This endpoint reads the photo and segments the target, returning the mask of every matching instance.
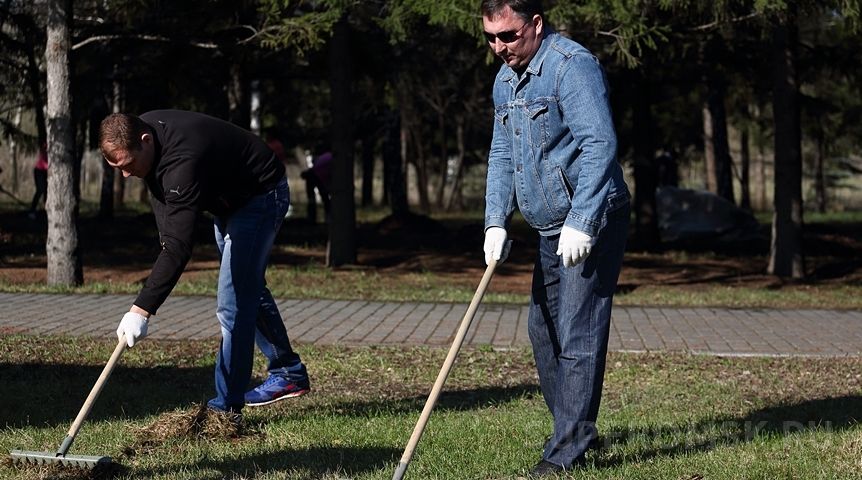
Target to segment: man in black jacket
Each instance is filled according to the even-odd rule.
[[[145,179],[159,231],[162,249],[142,290],[118,326],[117,335],[131,347],[147,334],[148,322],[175,286],[192,254],[194,224],[199,212],[206,210],[214,216],[215,237],[221,256],[216,314],[221,326],[222,340],[215,371],[216,397],[207,402],[211,409],[238,414],[244,405],[257,406],[308,393],[310,387],[306,368],[293,350],[276,304],[265,283],[265,273],[270,250],[289,205],[289,195],[284,166],[260,138],[230,123],[198,113],[174,110],[159,110],[137,116],[119,113],[104,118],[100,130],[100,148],[107,163],[120,170],[125,177],[134,176]],[[255,341],[269,360],[267,381],[246,393],[251,376]]]

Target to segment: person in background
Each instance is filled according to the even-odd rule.
[[[32,220],[36,217],[37,209],[39,202],[47,200],[48,180],[48,159],[46,145],[43,145],[39,148],[33,170],[35,190],[31,203],[28,215]]]
[[[158,110],[137,116],[119,113],[105,117],[100,126],[100,147],[105,160],[124,175],[142,178],[147,185],[158,228],[162,249],[143,288],[117,328],[117,337],[126,339],[130,348],[147,334],[149,321],[173,289],[191,256],[196,218],[203,209],[212,213],[216,241],[221,257],[219,273],[216,316],[221,326],[222,338],[216,361],[215,374],[216,396],[207,403],[212,410],[229,414],[236,420],[244,406],[260,406],[309,393],[310,385],[306,367],[292,348],[277,306],[265,282],[265,273],[271,248],[289,205],[289,194],[284,165],[259,137],[228,122],[198,113],[176,110]],[[268,379],[256,388],[246,392],[251,376],[255,341],[268,360]]]
[[[332,154],[329,149],[322,145],[318,145],[315,149],[311,167],[303,171],[300,175],[306,182],[306,187],[308,206],[307,217],[309,222],[316,223],[317,213],[317,206],[315,194],[315,188],[320,196],[324,205],[325,218],[329,218],[331,202],[330,201],[330,195]]]
[[[533,477],[551,476],[584,465],[587,448],[597,437],[596,422],[602,390],[612,304],[625,247],[630,210],[630,197],[616,154],[617,141],[609,105],[607,82],[598,60],[583,46],[557,33],[546,23],[540,0],[483,0],[481,6],[484,34],[490,49],[504,61],[493,83],[494,118],[487,172],[484,251],[486,263],[504,261],[507,254],[507,228],[516,205],[527,222],[540,234],[528,318],[528,328],[543,396],[553,418],[553,429],[539,461],[530,472]]]

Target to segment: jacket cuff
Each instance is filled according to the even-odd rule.
[[[570,212],[565,221],[564,225],[579,231],[592,237],[597,237],[600,225],[598,222],[588,219],[576,213]]]
[[[484,230],[486,231],[492,227],[498,227],[506,229],[507,218],[503,216],[497,216],[491,215],[485,217],[485,223]]]

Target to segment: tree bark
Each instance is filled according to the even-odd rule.
[[[373,186],[375,161],[374,154],[374,137],[371,133],[367,133],[365,137],[362,141],[362,181],[361,204],[364,208],[373,204]]]
[[[704,102],[702,107],[703,129],[704,153],[704,163],[705,187],[707,191],[718,194],[718,184],[716,174],[716,164],[714,143],[713,134],[713,123],[712,114],[708,102]]]
[[[441,111],[438,111],[438,126],[440,137],[440,175],[436,195],[436,206],[440,208],[444,207],[446,186],[448,182],[448,158],[446,132],[446,123],[445,110]]]
[[[456,204],[459,208],[463,208],[462,182],[463,178],[464,160],[466,155],[465,132],[465,120],[463,115],[458,115],[456,119],[456,140],[457,150],[456,163],[454,169],[454,177],[451,182],[452,184],[448,202],[446,206],[446,211],[452,211]]]
[[[767,198],[766,175],[766,156],[764,143],[762,140],[757,142],[758,156],[757,167],[755,171],[755,178],[754,182],[755,186],[755,190],[756,208],[761,211],[767,210]]]
[[[751,210],[750,179],[750,166],[751,160],[749,144],[749,138],[748,127],[744,127],[740,132],[740,174],[741,194],[740,207],[746,210]]]
[[[713,134],[713,146],[715,150],[715,161],[717,189],[717,194],[735,204],[733,188],[732,159],[730,154],[725,103],[726,89],[723,84],[719,83],[712,86],[709,102],[712,120]]]
[[[115,202],[115,197],[119,197],[119,201],[122,202],[122,195],[117,195],[124,190],[114,186],[117,182],[115,169],[109,165],[104,159],[101,159],[102,174],[100,194],[100,203],[99,214],[100,218],[108,219],[113,218]],[[113,69],[112,92],[110,110],[113,114],[122,112],[122,83],[119,76],[119,67],[115,64]]]
[[[12,183],[11,190],[14,195],[18,195],[19,186],[18,163],[18,151],[19,151],[15,135],[9,135],[9,149],[12,171]],[[20,129],[22,119],[23,107],[19,106],[16,110],[13,121],[14,129]]]
[[[71,41],[70,26],[72,15],[72,0],[49,0],[47,12],[47,38],[45,55],[47,75],[47,127],[49,167],[49,181],[46,208],[48,217],[47,254],[47,279],[49,285],[80,285],[83,281],[82,265],[79,251],[77,225],[78,211],[78,199],[75,193],[74,171],[75,167],[73,123],[71,119],[69,50]]]
[[[815,189],[818,212],[822,213],[826,212],[827,205],[826,182],[824,170],[824,166],[826,155],[826,147],[825,134],[822,127],[819,127],[816,135],[817,153],[815,159]]]
[[[384,140],[382,148],[384,175],[384,195],[390,206],[392,214],[396,216],[406,214],[409,210],[406,193],[406,186],[403,166],[400,112],[388,110],[385,116],[384,129]]]
[[[799,87],[796,70],[798,33],[796,21],[797,8],[795,2],[789,2],[787,16],[773,26],[773,109],[775,129],[774,208],[769,273],[781,277],[790,277],[797,279],[804,277],[804,263],[802,245],[803,214],[802,189],[801,125],[799,103]]]
[[[331,96],[333,164],[331,194],[331,220],[329,224],[329,237],[327,249],[327,266],[335,267],[356,262],[354,175],[351,82],[350,29],[345,16],[335,25],[330,50],[330,80]]]
[[[38,146],[45,145],[47,141],[46,121],[44,112],[45,102],[42,93],[42,75],[39,68],[35,46],[39,44],[33,37],[40,33],[40,29],[34,25],[33,28],[28,28],[28,42],[33,48],[28,50],[27,80],[33,100],[33,110],[35,117],[37,129],[37,138]],[[45,6],[37,4],[37,8]]]
[[[234,124],[246,129],[250,129],[250,104],[247,100],[247,90],[242,65],[238,62],[232,62],[229,67],[229,83],[227,91],[229,114],[229,121]]]
[[[425,214],[429,214],[431,210],[431,206],[429,194],[429,183],[427,163],[425,155],[426,150],[420,136],[415,129],[407,130],[407,135],[413,148],[413,153],[410,157],[416,170],[416,187],[419,195],[420,211]]]

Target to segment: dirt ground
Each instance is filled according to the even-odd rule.
[[[462,221],[438,222],[418,214],[403,219],[386,218],[380,222],[358,225],[358,264],[346,268],[372,270],[382,274],[428,272],[458,282],[474,283],[482,275],[482,224]],[[619,284],[620,291],[632,290],[644,285],[665,285],[694,290],[719,285],[743,286],[761,288],[779,288],[785,283],[766,273],[768,258],[768,229],[764,228],[760,240],[740,245],[687,245],[652,253],[631,248],[626,254]],[[150,214],[120,216],[111,221],[87,217],[80,219],[79,231],[85,281],[139,282],[145,279],[159,248],[154,220]],[[804,235],[807,279],[798,283],[824,285],[861,285],[862,279],[862,224],[853,223],[807,224]],[[44,212],[33,220],[21,211],[0,211],[0,281],[13,284],[42,283],[46,278],[45,241],[47,222]],[[324,264],[326,247],[326,225],[310,224],[300,219],[288,219],[280,232],[271,262],[275,265]],[[494,280],[496,291],[522,294],[529,291],[537,236],[524,225],[512,229],[514,245],[509,259],[500,269]],[[218,262],[210,223],[203,217],[197,228],[198,246],[185,274],[191,276],[217,268]],[[636,245],[638,239],[630,237],[630,245]]]

